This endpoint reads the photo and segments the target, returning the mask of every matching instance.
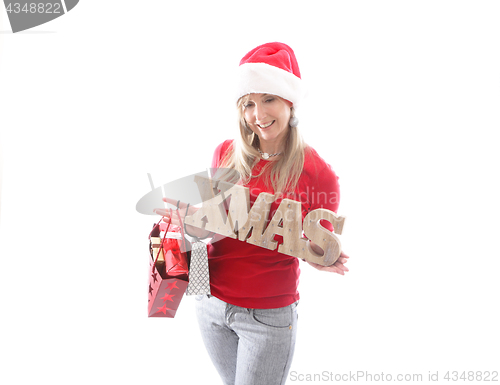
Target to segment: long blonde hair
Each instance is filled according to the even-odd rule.
[[[257,149],[259,148],[259,138],[246,124],[244,117],[244,106],[249,99],[249,95],[245,95],[238,100],[237,104],[237,108],[240,132],[240,136],[233,142],[232,149],[230,147],[221,161],[220,168],[232,169],[238,173],[227,178],[221,178],[229,180],[233,183],[240,183],[247,184],[251,178],[264,176],[265,180],[265,184],[267,188],[272,188],[275,194],[285,194],[289,192],[293,192],[296,188],[303,169],[305,154],[308,148],[296,127],[289,127],[284,149],[280,158],[266,165],[258,175],[253,175],[252,171],[254,167],[260,160],[260,154]],[[292,106],[291,113],[293,117],[294,111]]]

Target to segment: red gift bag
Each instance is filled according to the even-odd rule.
[[[183,231],[182,226],[178,227],[169,223],[163,237],[161,237],[160,225],[161,219],[153,228],[149,236],[150,242],[150,269],[148,301],[148,317],[174,317],[188,284],[188,276],[190,257]],[[177,211],[180,220],[179,212]]]

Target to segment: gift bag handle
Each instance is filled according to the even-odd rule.
[[[152,271],[153,271],[164,243],[169,228],[170,228],[172,217],[172,209],[168,209],[170,210],[169,221],[159,248],[157,254],[156,258],[152,267]],[[186,242],[185,237],[185,235],[183,227],[184,226],[180,215],[179,210],[176,210],[180,224],[180,229],[183,242],[183,244],[185,252],[187,252]],[[186,209],[186,216],[188,211],[189,206],[189,202]],[[157,224],[158,225],[163,220],[164,216],[163,216]]]
[[[158,249],[157,255],[153,264],[152,268],[152,272],[154,272],[154,269],[156,265],[160,253],[162,249],[162,246],[166,238],[167,233],[169,228],[170,228],[171,222],[171,214],[169,217],[169,221],[165,233]],[[162,220],[163,220],[164,216],[162,216],[162,217],[158,223],[156,224],[159,225]],[[170,215],[172,210],[170,208]]]
[[[179,210],[177,210],[177,212],[180,224],[180,228],[183,241],[183,244],[185,252],[187,252],[186,242],[185,235],[184,224],[179,213]],[[186,208],[186,212],[185,216],[187,216],[189,205],[189,203],[188,203]],[[179,202],[178,200],[178,206],[179,204],[180,200]]]

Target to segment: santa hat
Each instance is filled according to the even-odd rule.
[[[288,45],[277,42],[263,44],[257,47],[252,50],[245,55],[240,62],[236,98],[237,100],[241,97],[250,93],[264,93],[276,95],[285,99],[293,103],[295,109],[303,96],[301,76],[296,58],[294,52]]]

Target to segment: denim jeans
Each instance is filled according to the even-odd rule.
[[[228,304],[213,296],[196,296],[196,311],[203,340],[210,357],[225,385],[280,385],[285,383],[292,361],[295,345],[297,326],[297,302],[285,307],[270,309],[254,309],[244,308]]]

